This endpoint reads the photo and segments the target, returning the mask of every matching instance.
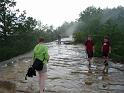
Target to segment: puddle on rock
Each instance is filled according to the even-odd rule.
[[[56,45],[56,42],[51,42],[53,43],[49,43],[45,44],[47,45],[49,49],[50,59],[48,65],[48,78],[46,82],[46,93],[124,93],[121,91],[124,91],[124,75],[123,71],[121,71],[112,67],[110,68],[109,69],[109,73],[105,75],[105,74],[102,73],[103,65],[103,60],[101,59],[95,58],[90,69],[88,67],[88,62],[86,58],[86,55],[84,51],[84,47],[81,45],[63,45],[65,44],[60,45]],[[28,80],[25,80],[25,75],[29,66],[32,64],[32,53],[28,53],[30,54],[23,55],[15,58],[9,62],[2,64],[4,63],[0,63],[0,80],[8,80],[12,81],[16,83],[16,87],[17,93],[21,93],[21,92],[18,91],[23,91],[22,93],[26,92],[26,91],[30,91],[31,88],[33,90],[30,92],[37,93],[38,93],[39,90],[38,79],[37,77],[32,78],[28,78]],[[117,67],[124,67],[120,64],[117,64]],[[112,66],[116,67],[116,63],[112,63]],[[114,84],[121,84],[119,85],[112,85]],[[2,89],[3,85],[0,89]],[[7,93],[9,92],[4,92]]]

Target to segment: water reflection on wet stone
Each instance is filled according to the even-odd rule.
[[[61,44],[63,45],[58,45],[54,42],[50,43],[46,43],[49,49],[50,59],[48,66],[48,78],[46,82],[46,93],[123,93],[124,91],[124,72],[122,70],[118,70],[123,67],[123,65],[121,64],[117,64],[110,62],[111,64],[108,74],[103,74],[102,72],[103,66],[103,62],[101,59],[95,58],[90,69],[88,66],[88,63],[86,59],[86,55],[84,49],[82,45],[67,45]],[[16,84],[16,93],[39,93],[38,81],[38,77],[37,76],[33,78],[28,78],[28,80],[25,80],[25,75],[28,68],[31,65],[32,61],[32,53],[30,53],[15,58],[6,62],[5,62],[0,63],[0,81],[6,81],[11,82]],[[0,89],[3,89],[7,91],[6,86],[0,86]],[[1,92],[1,90],[0,91],[0,93],[9,93],[11,92]]]

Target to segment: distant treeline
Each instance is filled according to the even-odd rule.
[[[41,22],[40,22],[35,19],[31,17],[27,17],[26,15],[26,11],[24,11],[21,13],[19,9],[15,9],[16,3],[14,0],[0,0],[0,62],[21,54],[26,52],[31,51],[37,42],[37,38],[40,37],[44,37],[46,42],[48,42],[52,41],[56,39],[58,34],[57,30],[53,29],[53,26],[49,26],[41,24]]]
[[[93,39],[95,44],[95,48],[96,52],[95,51],[95,56],[100,57],[102,56],[101,51],[101,46],[104,36],[109,36],[111,42],[112,48],[111,58],[117,60],[121,62],[124,62],[124,13],[124,7],[119,6],[119,7],[111,9],[104,9],[96,8],[92,6],[87,8],[82,12],[80,13],[79,17],[75,22],[71,22],[71,23],[66,22],[61,26],[56,29],[53,28],[53,26],[44,25],[39,21],[31,17],[27,17],[26,15],[26,11],[20,12],[19,9],[15,9],[16,3],[14,0],[0,0],[0,62],[8,59],[18,55],[32,50],[35,45],[36,45],[38,36],[39,37],[44,37],[46,42],[49,42],[54,40],[57,39],[58,34],[59,34],[64,37],[64,36],[73,34],[74,39],[76,44],[77,43],[84,43],[86,39],[89,34],[93,36]]]
[[[119,6],[119,7],[111,9],[104,9],[96,8],[92,6],[93,7],[89,7],[82,12],[81,11],[80,16],[75,23],[79,25],[76,28],[74,33],[73,34],[74,39],[76,43],[84,43],[84,42],[89,34],[93,36],[93,39],[95,44],[95,48],[96,52],[95,51],[95,56],[100,57],[102,56],[101,51],[101,46],[104,36],[109,36],[112,47],[112,52],[110,56],[113,59],[117,61],[124,62],[124,7]]]
[[[75,42],[76,43],[80,43],[84,44],[85,40],[86,40],[88,35],[92,35],[95,45],[95,56],[98,57],[102,57],[101,49],[102,43],[104,36],[108,36],[110,39],[111,44],[112,48],[112,52],[110,56],[110,57],[116,61],[118,61],[124,63],[124,7],[120,6],[116,8],[109,9],[109,8],[104,9],[98,8],[92,6],[87,8],[79,14],[79,18],[74,22],[66,22],[61,26],[59,27],[59,31],[60,31],[67,34],[67,35],[71,35],[72,34],[74,38]]]

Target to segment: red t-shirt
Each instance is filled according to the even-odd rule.
[[[92,40],[88,40],[85,42],[86,50],[86,51],[93,52],[93,48],[94,44]]]
[[[108,53],[109,53],[110,42],[104,42],[102,43],[103,51],[103,52]]]

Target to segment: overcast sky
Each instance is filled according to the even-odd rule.
[[[103,9],[104,8],[108,8],[106,7],[111,8],[116,7],[122,5],[120,6],[124,6],[124,0],[15,0],[17,3],[17,8],[19,8],[22,12],[22,10],[26,10],[27,14],[27,16],[29,16],[33,17],[38,20],[39,20],[44,24],[53,25],[55,27],[59,26],[65,22],[66,21],[71,22],[69,21],[73,21],[79,17],[79,13],[86,9],[87,7],[92,6],[99,7]]]

